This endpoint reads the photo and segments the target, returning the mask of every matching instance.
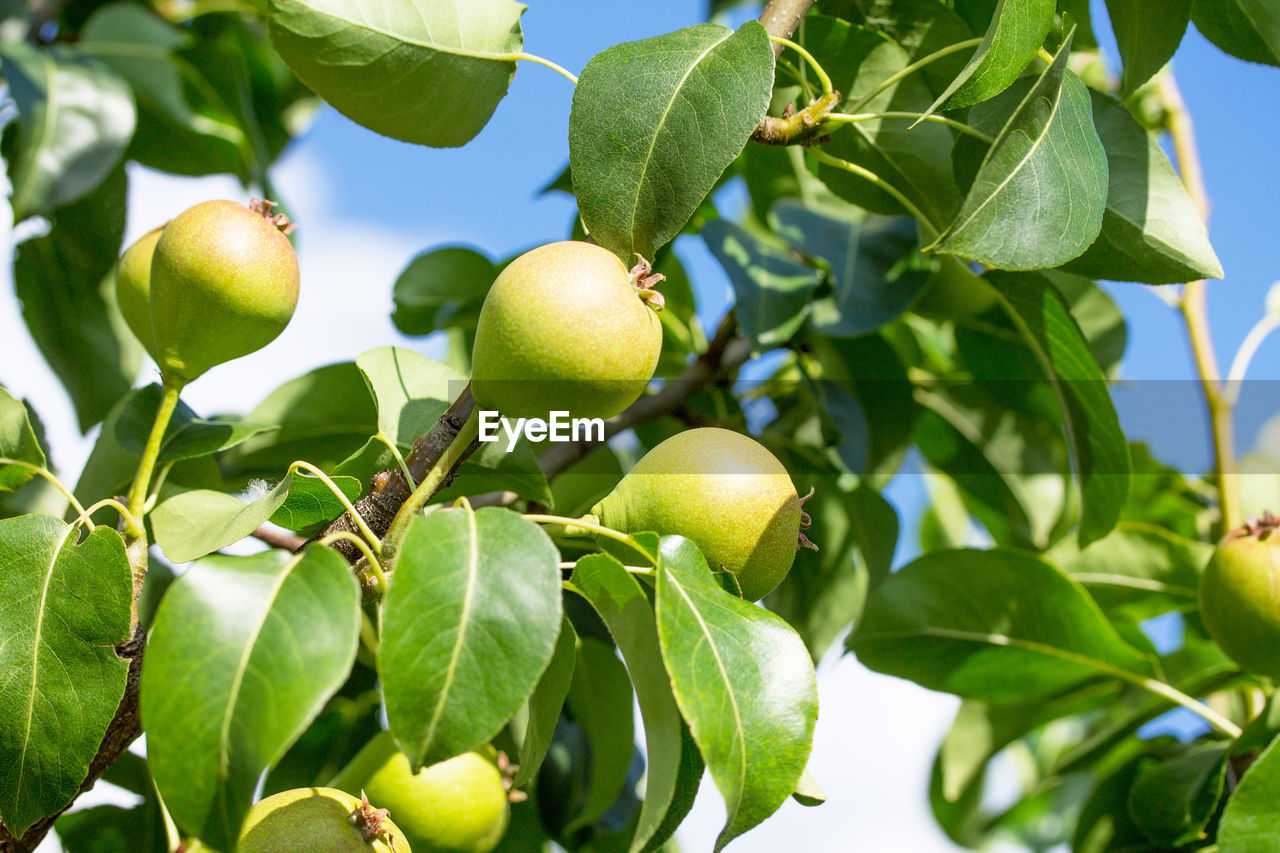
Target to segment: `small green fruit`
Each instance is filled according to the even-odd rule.
[[[629,273],[615,255],[600,246],[569,240],[538,247],[512,261],[495,280],[484,301],[478,321],[472,357],[472,391],[479,406],[513,418],[546,417],[551,410],[567,411],[578,417],[611,417],[638,399],[655,371],[662,345],[662,326],[649,302],[661,303],[649,286],[655,279],[643,263]]]
[[[118,304],[126,323],[152,358],[158,362],[157,351],[151,317],[150,296],[151,263],[156,245],[163,230],[163,225],[150,231],[137,240],[122,256],[118,265],[116,279],[116,291]]]
[[[284,216],[270,214],[270,202],[257,202],[250,208],[231,201],[209,201],[186,210],[165,227],[156,245],[150,272],[150,311],[159,366],[166,380],[188,383],[214,366],[251,353],[271,342],[286,327],[296,307],[299,285],[298,261],[285,233],[292,228]]]
[[[303,788],[281,792],[264,799],[251,808],[242,827],[237,853],[397,853],[411,853],[411,847],[397,825],[388,818],[386,810],[372,807],[369,802],[333,788]]]
[[[813,547],[801,531],[809,522],[786,468],[767,449],[749,437],[723,428],[698,428],[679,433],[653,448],[631,469],[610,494],[591,510],[606,526],[626,532],[655,531],[661,535],[680,534],[699,546],[713,570],[723,568],[734,575],[745,600],[757,601],[781,583],[791,567],[798,545]]]
[[[1200,591],[1201,616],[1210,635],[1226,654],[1244,669],[1280,680],[1280,520],[1268,512],[1227,535],[1210,559],[1201,578]]]
[[[501,773],[493,763],[476,752],[470,752],[424,768],[414,775],[407,757],[398,750],[389,732],[380,732],[363,748],[333,782],[335,786],[349,790],[364,790],[373,800],[390,809],[418,853],[488,853],[498,845],[507,829],[510,813],[507,789]]]

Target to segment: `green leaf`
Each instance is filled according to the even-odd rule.
[[[1058,396],[1081,498],[1080,522],[1078,536],[1082,547],[1107,534],[1119,519],[1128,497],[1131,471],[1128,447],[1103,376],[1060,293],[1038,276],[1022,276],[993,272],[985,276],[1001,293],[1013,319]]]
[[[1034,85],[995,138],[956,217],[931,248],[1003,269],[1033,269],[1057,266],[1080,255],[1097,238],[1102,222],[1109,184],[1105,152],[1093,125],[1087,87],[1065,68],[1071,45],[1068,37],[1053,62]]]
[[[1129,813],[1145,835],[1153,841],[1175,847],[1201,838],[1223,792],[1228,743],[1218,741],[1195,744],[1179,754],[1150,766],[1139,773],[1129,791]]]
[[[721,218],[705,224],[700,232],[708,247],[727,273],[735,293],[735,314],[744,334],[757,350],[769,349],[785,344],[803,324],[809,312],[810,296],[821,280],[820,272],[798,262],[786,252],[757,239],[744,229]]]
[[[431,428],[465,386],[465,378],[446,366],[426,358],[410,350],[396,347],[383,347],[363,353],[356,361],[374,398],[378,413],[378,433],[388,444],[407,447]]]
[[[498,266],[486,256],[470,248],[458,246],[435,249],[416,256],[397,278],[393,289],[394,309],[392,320],[398,329],[408,335],[424,335],[442,328],[474,328],[481,305],[499,271]]]
[[[1218,840],[1221,853],[1263,853],[1276,850],[1280,843],[1280,829],[1275,820],[1275,805],[1280,798],[1280,739],[1277,739],[1260,755],[1245,774],[1227,804],[1218,832]]]
[[[633,708],[635,700],[627,672],[610,642],[584,635],[579,641],[576,664],[568,696],[568,705],[572,718],[586,736],[589,759],[587,774],[589,783],[581,810],[576,813],[562,831],[563,837],[572,837],[577,830],[590,826],[600,819],[623,792],[633,755],[636,751]]]
[[[753,20],[735,32],[719,25],[702,24],[652,38],[616,45],[595,56],[586,66],[575,89],[569,127],[570,157],[574,188],[585,225],[596,242],[630,262],[636,252],[651,260],[658,249],[671,240],[692,216],[727,167],[742,150],[768,107],[773,80],[774,57],[765,29]]]
[[[862,217],[851,212],[820,209],[795,200],[782,200],[772,211],[777,233],[802,253],[819,258],[829,264],[834,293],[812,303],[811,318],[813,331],[835,337],[851,337],[872,332],[900,316],[910,305],[927,282],[928,276],[916,247],[916,226],[914,220],[904,217],[889,218],[874,216]]]
[[[1202,218],[1156,138],[1147,133],[1121,104],[1105,95],[1091,91],[1094,124],[1106,150],[1110,179],[1103,223],[1097,239],[1082,255],[1066,264],[1063,269],[1095,278],[1156,284],[1223,277],[1222,267],[1210,243]]]
[[[163,463],[211,455],[230,448],[256,435],[277,429],[274,425],[228,420],[209,420],[201,418],[180,400],[163,438],[158,462]],[[160,383],[154,383],[130,396],[115,424],[115,434],[120,446],[136,457],[142,457],[161,399],[162,393]]]
[[[509,491],[529,500],[550,507],[555,506],[553,493],[544,473],[538,464],[532,444],[522,437],[511,452],[507,452],[505,440],[482,444],[463,464],[453,484],[433,498],[433,502],[448,503],[463,495],[471,496],[498,491]]]
[[[550,662],[528,700],[529,712],[519,756],[517,773],[512,782],[514,788],[523,788],[535,777],[545,758],[573,679],[576,661],[577,634],[570,620],[565,616]]]
[[[176,563],[188,562],[240,541],[270,519],[284,503],[296,474],[290,474],[263,495],[247,502],[232,494],[210,489],[198,489],[179,493],[158,504],[149,516],[157,545],[161,547],[168,559]]]
[[[1128,98],[1150,79],[1171,60],[1183,38],[1191,15],[1192,0],[1105,0],[1123,66],[1119,95],[1122,100]]]
[[[50,233],[19,244],[14,265],[14,280],[26,324],[40,350],[71,396],[80,428],[83,432],[104,418],[116,401],[129,391],[141,363],[142,349],[118,313],[109,275],[120,250],[124,228],[127,182],[123,167],[112,171],[92,193],[54,213]]]
[[[406,533],[394,566],[395,580],[383,601],[381,649],[378,662],[389,726],[414,768],[463,753],[488,741],[531,694],[552,657],[561,628],[562,610],[558,552],[542,529],[505,509],[487,508],[474,512],[465,504],[458,509],[440,510],[414,520]]]
[[[132,577],[122,538],[111,527],[99,526],[78,542],[77,529],[49,516],[30,515],[0,521],[0,638],[0,764],[7,769],[0,776],[0,821],[19,839],[36,821],[65,807],[76,795],[124,692],[129,662],[117,656],[114,647],[129,638]]]
[[[301,476],[292,478],[285,501],[269,517],[270,522],[308,537],[344,512],[345,508],[330,488],[318,478]],[[360,481],[352,477],[337,476],[330,478],[353,505],[364,489]]]
[[[933,0],[825,0],[818,5],[827,13],[882,32],[907,51],[913,63],[947,46],[971,38],[970,26],[951,9]],[[934,92],[942,92],[961,71],[966,63],[962,51],[932,61],[919,70]]]
[[[955,183],[951,162],[953,135],[947,127],[931,122],[910,128],[910,120],[896,117],[861,121],[838,128],[822,148],[833,156],[864,166],[905,194],[933,221],[948,221],[960,205],[960,191]],[[909,75],[862,103],[892,75],[901,72],[913,61],[907,51],[872,32],[823,15],[805,19],[804,43],[830,75],[837,90],[846,96],[837,107],[839,112],[879,113],[886,112],[922,113],[934,97],[923,76]],[[818,174],[833,192],[867,210],[886,215],[903,215],[907,212],[899,201],[859,176],[824,163]]]
[[[22,462],[42,468],[47,465],[47,459],[33,428],[26,405],[0,386],[0,459]],[[13,491],[33,478],[36,473],[22,466],[0,462],[0,491]]]
[[[18,113],[18,132],[11,140],[7,133],[5,158],[10,164],[11,198],[15,222],[78,201],[99,186],[120,162],[135,125],[135,107],[129,88],[108,68],[90,56],[64,46],[37,48],[20,41],[0,47],[0,68]]]
[[[127,809],[112,805],[101,805],[65,814],[56,819],[55,829],[63,853],[169,853],[163,821],[155,801],[151,800],[141,806]]]
[[[253,156],[246,134],[222,97],[181,52],[192,44],[192,36],[136,3],[118,2],[106,5],[92,14],[79,34],[78,47],[116,72],[132,87],[138,107],[138,123],[128,154],[152,168],[192,175],[232,172],[247,178],[249,162]]]
[[[862,663],[875,671],[910,679],[926,687],[988,702],[1013,702],[1038,698],[1098,676],[1115,676],[1118,671],[1141,676],[1149,675],[1151,665],[1119,636],[1081,586],[1049,564],[1027,553],[1000,549],[988,551],[958,550],[929,553],[894,573],[870,595],[861,621],[847,643]]]
[[[622,655],[635,690],[643,719],[648,763],[645,799],[630,849],[634,853],[645,849],[660,829],[672,803],[678,796],[684,739],[682,719],[672,692],[672,685],[664,666],[655,615],[648,597],[638,581],[613,556],[599,554],[585,556],[577,562],[570,580],[599,614]]]
[[[1067,301],[1072,316],[1080,327],[1095,360],[1108,378],[1114,379],[1126,350],[1128,341],[1128,330],[1124,315],[1112,297],[1094,282],[1081,276],[1049,270],[1040,273],[1050,280]]]
[[[524,42],[519,20],[526,6],[509,0],[391,0],[387,3],[356,0],[270,0],[266,16],[273,46],[299,79],[344,115],[367,128],[402,141],[438,147],[463,146],[483,128],[506,93]]]
[[[1228,54],[1247,61],[1280,66],[1280,11],[1271,0],[1195,0],[1190,14],[1197,28],[1207,39]]]
[[[146,720],[148,759],[157,786],[177,825],[216,849],[232,849],[261,774],[279,760],[346,680],[359,643],[360,589],[348,563],[333,550],[313,546],[297,556],[274,550],[247,557],[214,556],[198,562],[173,583],[160,606],[148,642],[140,699],[142,717]]]
[[[816,682],[811,662],[800,638],[778,617],[725,592],[714,581],[704,557],[690,541],[674,536],[663,538],[657,575],[656,612],[659,637],[675,698],[727,807],[727,821],[716,843],[716,851],[772,814],[791,794],[807,765],[817,708]]]
[[[1055,0],[999,0],[990,24],[980,44],[964,68],[927,111],[931,113],[941,108],[950,110],[972,105],[998,94],[1016,80],[1041,47],[1054,22]]]

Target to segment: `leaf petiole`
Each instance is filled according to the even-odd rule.
[[[307,462],[299,460],[291,464],[287,473],[293,474],[300,470],[322,481],[327,488],[337,497],[347,513],[352,517],[361,533],[374,548],[381,548],[381,540],[373,532],[343,492],[323,471]]]
[[[924,213],[898,189],[875,173],[859,165],[833,156],[817,148],[812,148],[808,151],[819,161],[844,170],[863,178],[894,198],[913,216],[919,221],[929,235],[936,240],[939,235],[938,230]]]
[[[576,519],[561,516],[540,514],[525,514],[524,518],[529,521],[541,524],[548,524],[579,528],[614,540],[627,545],[639,553],[653,565],[657,566],[657,557],[646,550],[629,535],[602,525],[592,520],[591,516]]]
[[[521,52],[514,55],[514,59],[532,62],[547,67],[563,76],[576,86],[578,82],[578,77],[563,67],[545,58],[533,54]]]
[[[25,469],[46,480],[52,485],[66,498],[72,509],[76,511],[78,515],[84,515],[85,511],[71,490],[54,474],[46,468],[28,462],[4,457],[0,457],[0,465],[12,465]]]
[[[982,43],[983,38],[974,38],[953,44],[927,55],[903,68],[886,78],[854,104],[848,108],[848,112],[857,113],[877,96],[914,72],[937,60],[956,52],[972,47],[976,47]]]
[[[833,83],[825,70],[812,54],[799,44],[788,39],[771,35],[769,40],[776,44],[780,44],[793,50],[800,55],[814,72],[821,87],[823,95],[830,95],[833,91]]]
[[[130,524],[130,533],[135,537],[141,537],[144,533],[140,521],[144,514],[153,472],[163,445],[163,439],[175,410],[185,383],[165,378],[162,383],[162,396],[134,481],[128,495],[129,518],[137,521]]]

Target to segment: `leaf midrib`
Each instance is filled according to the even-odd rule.
[[[468,523],[468,543],[469,547],[467,565],[468,580],[463,600],[458,629],[440,693],[423,741],[424,747],[432,744],[455,678],[462,647],[466,636],[472,609],[478,571],[478,531],[475,518],[475,512],[465,502],[462,508]]]

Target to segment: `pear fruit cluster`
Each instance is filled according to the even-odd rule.
[[[1199,593],[1201,617],[1211,637],[1229,657],[1246,670],[1280,680],[1280,519],[1268,512],[1229,533],[1215,550],[1202,574]]]
[[[159,366],[166,383],[185,385],[215,366],[259,350],[277,337],[289,323],[297,304],[300,276],[297,258],[286,234],[294,228],[282,214],[272,214],[270,202],[254,202],[248,207],[232,201],[209,201],[191,207],[166,225],[143,236],[123,254],[117,273],[117,298],[127,324]]]
[[[472,392],[479,406],[513,418],[546,418],[550,411],[568,411],[575,417],[606,418],[618,414],[641,395],[656,369],[662,345],[662,326],[655,309],[662,303],[651,286],[655,279],[643,262],[630,272],[614,254],[597,245],[576,240],[547,244],[517,257],[497,277],[483,302],[477,325],[472,356]]]

